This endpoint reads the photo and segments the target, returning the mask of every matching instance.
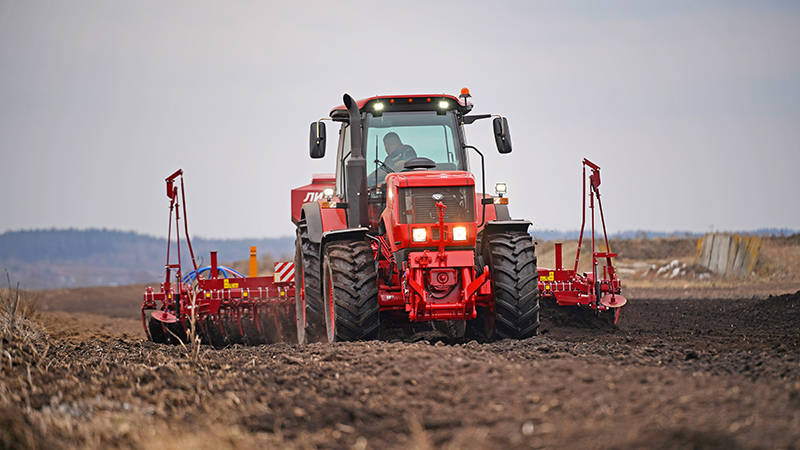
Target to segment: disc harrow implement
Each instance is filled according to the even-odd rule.
[[[628,301],[621,294],[621,282],[611,259],[617,257],[617,253],[611,253],[605,223],[599,189],[600,181],[600,167],[587,159],[583,159],[583,181],[584,199],[581,230],[577,246],[575,263],[572,269],[564,269],[562,261],[562,243],[555,243],[555,269],[538,268],[539,286],[543,300],[553,302],[559,306],[591,309],[600,317],[610,323],[617,324],[621,309]],[[591,273],[577,273],[586,222],[586,201],[587,193],[589,199],[591,243]],[[606,251],[597,251],[598,244],[595,232],[595,202],[600,216]],[[586,184],[587,176],[586,172],[587,166],[590,170],[588,190]]]
[[[216,252],[210,252],[210,265],[198,269],[188,232],[182,169],[167,178],[167,195],[170,200],[170,229],[167,244],[167,262],[165,266],[165,278],[158,292],[152,287],[146,287],[142,308],[142,319],[145,332],[149,340],[159,343],[175,344],[187,341],[193,319],[195,328],[203,343],[219,347],[237,344],[254,345],[279,342],[296,342],[294,266],[292,262],[280,262],[275,264],[275,274],[271,276],[257,276],[257,260],[255,247],[251,247],[250,258],[250,276],[246,276],[228,267],[218,265]],[[183,204],[184,237],[191,256],[193,270],[183,275],[181,262],[180,221],[177,178],[180,178],[180,200]],[[171,258],[171,246],[173,215],[175,224],[175,263]]]

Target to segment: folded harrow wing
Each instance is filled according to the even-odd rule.
[[[250,260],[250,276],[246,277],[233,269],[217,264],[217,252],[210,252],[210,266],[198,269],[188,232],[182,170],[178,170],[166,179],[167,195],[170,200],[170,211],[165,278],[157,293],[151,286],[146,289],[142,306],[143,325],[148,339],[160,343],[176,343],[180,340],[186,342],[194,320],[196,331],[204,343],[220,347],[237,343],[253,345],[282,341],[296,342],[294,270],[294,264],[285,262],[275,263],[275,276],[257,276],[255,247],[251,247]],[[191,256],[193,270],[186,274],[181,273],[180,210],[176,180],[180,177],[180,200],[183,204],[184,237]],[[176,261],[171,261],[171,245],[173,214],[175,223]]]
[[[542,300],[550,300],[561,306],[589,308],[595,311],[600,316],[617,323],[621,308],[627,301],[621,294],[621,283],[611,260],[618,255],[610,251],[599,191],[600,179],[600,167],[585,158],[583,164],[583,209],[581,230],[578,242],[574,269],[564,269],[562,261],[562,243],[555,243],[555,269],[538,268],[539,284]],[[586,221],[587,176],[586,171],[587,166],[591,171],[588,188],[589,206],[591,218],[592,267],[590,273],[578,274],[578,266]],[[597,251],[595,231],[595,200],[599,211],[606,251]]]

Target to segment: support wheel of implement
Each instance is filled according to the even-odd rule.
[[[321,286],[319,269],[320,265],[319,245],[314,243],[309,239],[306,221],[301,221],[296,232],[295,270],[296,276],[295,305],[296,311],[297,339],[300,344],[323,341],[325,337],[325,322],[321,297]]]
[[[524,339],[536,335],[539,327],[539,297],[537,263],[534,244],[530,235],[525,232],[513,232],[509,231],[489,235],[484,250],[484,260],[488,263],[492,277],[492,287],[495,299],[495,315],[494,319],[495,333],[498,338]]]
[[[380,319],[378,299],[377,274],[371,246],[364,241],[342,240],[327,244],[324,251],[323,272],[323,287],[326,330],[329,342],[368,340],[377,339],[379,331]]]
[[[174,323],[165,323],[164,326],[167,332],[166,337],[166,343],[173,345],[178,345],[180,342],[187,343],[188,341],[186,330],[182,322],[176,322]]]
[[[166,343],[167,340],[166,335],[167,333],[162,322],[159,321],[150,316],[149,310],[146,319],[151,340],[156,343]]]

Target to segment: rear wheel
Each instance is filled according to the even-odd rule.
[[[322,341],[325,336],[324,328],[325,322],[321,297],[319,266],[320,260],[318,245],[309,240],[306,222],[302,220],[297,229],[295,260],[296,286],[295,300],[297,332],[297,337],[299,344]]]
[[[492,285],[495,301],[494,331],[498,338],[523,339],[537,334],[539,326],[539,297],[537,263],[534,244],[530,235],[524,232],[504,232],[490,235],[484,249],[484,260],[488,262],[492,277]]]
[[[380,322],[378,298],[377,275],[371,246],[363,241],[337,241],[325,245],[323,268],[324,279],[323,286],[326,329],[329,342],[368,340],[377,339]]]

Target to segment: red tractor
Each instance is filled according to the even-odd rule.
[[[331,342],[375,339],[381,329],[428,326],[453,338],[468,337],[484,340],[495,338],[525,338],[537,334],[539,323],[539,277],[534,243],[528,232],[530,221],[510,219],[504,183],[496,185],[496,196],[486,195],[484,175],[482,193],[476,193],[474,175],[470,172],[468,150],[479,155],[483,174],[483,154],[467,143],[464,128],[473,122],[492,117],[497,150],[503,154],[513,151],[507,119],[492,115],[470,115],[469,90],[463,89],[460,96],[434,95],[377,96],[358,101],[344,94],[344,105],[332,109],[330,117],[310,124],[310,157],[324,158],[327,139],[324,120],[340,123],[335,179],[318,179],[325,187],[318,200],[309,190],[314,184],[293,192],[293,220],[297,226],[295,265],[297,286],[295,290],[298,338],[301,343],[322,340]]]

